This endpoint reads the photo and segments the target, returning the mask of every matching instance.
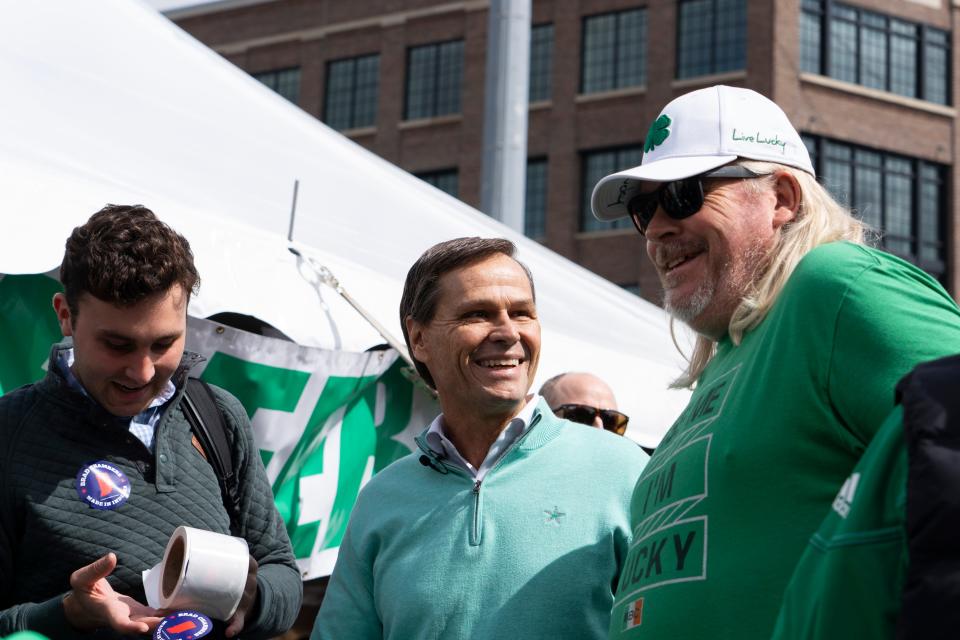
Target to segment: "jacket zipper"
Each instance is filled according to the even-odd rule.
[[[474,506],[473,529],[470,542],[471,546],[479,546],[481,542],[481,529],[482,525],[481,521],[482,517],[481,511],[480,492],[483,480],[475,480],[472,491],[474,495]],[[488,470],[487,474],[493,473],[503,462],[516,446],[518,446],[526,437],[530,431],[540,420],[540,415],[539,413],[534,416],[530,426],[524,434],[518,438],[507,448],[494,465]]]
[[[482,484],[482,480],[475,479],[472,490],[474,502],[473,524],[469,542],[470,546],[479,546],[481,542],[481,534],[482,522],[480,496],[480,492]],[[530,431],[540,420],[541,414],[537,413],[534,416],[530,426],[524,434],[513,442],[498,460],[496,464],[488,470],[488,474],[496,470],[513,449],[518,446],[520,442],[526,438]],[[443,461],[438,462],[455,474],[471,479],[463,470],[456,466],[452,466],[448,467]],[[417,445],[426,455],[430,455],[418,441]]]
[[[480,520],[479,512],[480,504],[480,498],[479,493],[482,481],[474,479],[471,491],[474,498],[474,503],[473,524],[469,534],[469,546],[479,546],[480,542],[479,538]],[[447,466],[444,462],[440,461],[437,463],[444,466],[450,473],[464,478],[470,481],[471,477],[463,470],[457,466]]]
[[[482,482],[481,480],[476,480],[472,490],[474,497],[473,531],[470,542],[471,546],[479,546],[480,542],[480,490]]]

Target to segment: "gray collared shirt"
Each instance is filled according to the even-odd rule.
[[[533,413],[539,401],[539,396],[534,394],[519,413],[508,424],[493,443],[481,465],[477,469],[462,456],[453,443],[447,437],[444,431],[445,420],[442,414],[438,415],[429,426],[426,436],[426,442],[432,450],[465,470],[478,482],[482,481],[486,474],[502,457],[514,442],[529,429]]]

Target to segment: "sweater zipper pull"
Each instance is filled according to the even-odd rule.
[[[479,494],[482,480],[476,479],[472,491],[474,498],[474,504],[473,521],[472,534],[470,542],[471,546],[478,546],[480,543],[481,521],[480,506],[480,498]]]

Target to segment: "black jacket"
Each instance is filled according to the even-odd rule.
[[[119,565],[109,579],[114,589],[145,604],[141,572],[159,562],[171,533],[181,525],[229,534],[229,521],[214,471],[192,444],[192,434],[180,405],[187,371],[202,358],[186,352],[174,379],[178,394],[169,401],[157,427],[153,453],[128,432],[128,425],[67,385],[55,361],[62,344],[53,348],[46,378],[0,397],[0,637],[19,630],[35,630],[57,639],[76,635],[65,619],[61,603],[72,572],[111,551],[117,553]],[[258,604],[241,637],[258,638],[276,636],[291,626],[300,608],[302,585],[285,527],[274,505],[273,496],[251,432],[248,417],[240,402],[222,389],[213,389],[228,427],[238,479],[242,520],[240,532],[258,563]],[[121,470],[131,483],[130,498],[116,509],[94,509],[80,499],[76,486],[78,473],[89,464],[103,460]],[[111,632],[100,632],[97,637],[117,637]]]
[[[920,365],[897,385],[897,396],[903,407],[904,432],[908,457],[907,496],[905,520],[909,560],[903,589],[898,637],[931,639],[956,637],[960,632],[960,356],[952,356]]]

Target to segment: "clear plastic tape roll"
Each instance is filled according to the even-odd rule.
[[[142,574],[149,607],[166,609],[187,609],[199,611],[215,619],[226,620],[236,611],[245,586],[249,565],[249,550],[244,539],[180,525],[175,531],[168,542],[162,562]]]

